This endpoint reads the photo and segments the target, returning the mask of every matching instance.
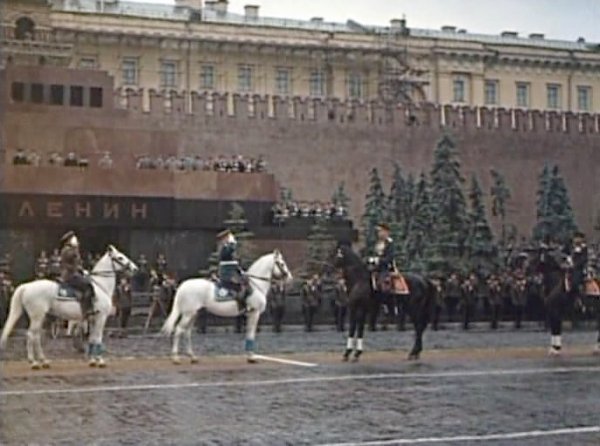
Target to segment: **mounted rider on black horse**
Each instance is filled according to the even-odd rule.
[[[246,299],[249,294],[249,287],[243,271],[240,266],[236,251],[237,249],[237,241],[231,230],[227,229],[217,234],[219,250],[219,258],[218,275],[221,286],[232,294],[238,305],[240,313],[247,312]]]
[[[60,241],[61,251],[60,250],[61,268],[61,282],[71,287],[78,292],[77,298],[81,307],[82,316],[85,318],[93,313],[93,307],[94,291],[92,283],[89,276],[84,275],[84,271],[82,265],[82,260],[79,249],[79,242],[77,237],[73,231],[69,231],[62,236]]]
[[[395,256],[393,240],[390,236],[390,227],[385,223],[380,223],[377,227],[377,241],[374,248],[376,256],[368,259],[370,264],[373,269],[373,288],[379,293],[383,295],[389,295],[392,291],[391,273],[395,270],[394,265],[394,258]]]
[[[571,268],[570,281],[570,290],[567,290],[573,299],[581,298],[585,294],[585,289],[584,289],[587,276],[588,256],[588,249],[585,240],[585,235],[581,232],[577,231],[573,237],[572,244],[565,249],[566,253],[568,256],[568,262]]]

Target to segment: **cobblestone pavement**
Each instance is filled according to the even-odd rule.
[[[411,444],[408,440],[418,440],[418,444],[566,445],[600,445],[600,357],[590,354],[597,334],[593,332],[569,332],[564,335],[565,355],[559,358],[545,357],[548,334],[532,329],[521,331],[476,329],[467,333],[454,329],[426,333],[424,356],[420,362],[407,362],[404,356],[412,341],[412,332],[388,332],[367,333],[365,358],[357,364],[339,362],[344,337],[322,326],[316,333],[305,334],[295,327],[278,336],[265,329],[258,337],[260,352],[285,359],[318,364],[315,368],[267,362],[249,366],[240,355],[243,336],[219,331],[194,338],[202,357],[198,365],[172,366],[163,356],[169,353],[169,340],[152,336],[136,336],[125,339],[107,339],[110,363],[106,370],[89,369],[73,352],[68,339],[46,340],[47,354],[53,358],[72,358],[55,362],[50,370],[30,371],[23,360],[24,338],[11,338],[10,349],[4,354],[0,382],[0,444],[189,445],[296,445],[380,442],[371,444]],[[511,437],[506,433],[527,433]]]

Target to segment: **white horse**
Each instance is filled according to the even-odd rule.
[[[187,339],[187,353],[193,363],[197,362],[197,358],[194,354],[192,347],[191,334],[194,320],[198,311],[203,308],[216,315],[223,317],[236,317],[241,314],[236,300],[221,302],[216,298],[217,286],[213,281],[201,278],[187,280],[181,283],[176,292],[171,312],[163,326],[161,332],[166,335],[174,334],[171,354],[173,363],[180,364],[179,351],[179,342],[181,335],[185,334]],[[246,354],[249,362],[255,362],[254,353],[256,331],[260,314],[265,310],[267,301],[266,297],[270,287],[272,278],[292,281],[292,276],[280,252],[276,250],[261,257],[252,264],[246,274],[249,280],[251,291],[246,302],[248,308],[245,347]]]
[[[61,319],[72,321],[83,321],[80,304],[74,299],[66,299],[59,296],[59,284],[54,281],[43,279],[22,284],[17,287],[11,299],[10,311],[0,339],[0,348],[4,348],[11,332],[24,310],[28,314],[30,321],[27,334],[27,355],[32,369],[47,368],[51,365],[46,358],[41,346],[41,334],[45,316],[49,313]],[[93,268],[90,276],[95,293],[94,307],[95,312],[91,318],[91,323],[88,341],[89,366],[104,367],[102,338],[106,321],[112,309],[112,297],[115,289],[117,272],[125,271],[134,272],[138,268],[133,262],[111,245]]]

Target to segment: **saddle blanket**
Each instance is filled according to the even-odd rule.
[[[72,287],[63,283],[58,282],[58,294],[59,298],[70,299],[77,299],[78,297],[77,291]]]
[[[230,301],[235,299],[235,296],[234,291],[222,286],[218,284],[215,284],[215,300],[218,302],[225,302]]]
[[[391,278],[392,286],[392,290],[395,294],[402,295],[406,295],[411,294],[407,283],[403,275],[399,273],[392,273]]]

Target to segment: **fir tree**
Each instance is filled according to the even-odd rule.
[[[485,274],[490,272],[495,268],[496,262],[496,249],[494,245],[492,232],[488,223],[485,208],[482,191],[477,178],[473,174],[471,181],[469,196],[470,205],[469,220],[469,228],[468,237],[466,241],[466,253],[468,256],[468,263],[471,269]]]
[[[345,187],[345,183],[341,182],[338,186],[334,193],[332,197],[332,202],[336,207],[340,206],[347,210],[350,204],[350,198],[347,194]]]
[[[421,173],[419,180],[415,187],[413,202],[411,209],[412,216],[408,230],[405,245],[408,269],[418,272],[425,272],[428,266],[428,246],[431,242],[430,238],[432,229],[432,210],[429,186],[425,174]]]
[[[551,232],[550,224],[551,220],[550,195],[551,171],[546,163],[538,179],[538,186],[536,206],[536,224],[533,231],[533,238],[536,240],[542,240],[549,236]]]
[[[491,208],[492,216],[499,218],[501,225],[501,237],[500,237],[502,246],[506,245],[506,206],[507,202],[511,197],[511,193],[506,183],[505,178],[497,171],[491,168],[490,173],[492,180],[492,185],[490,189],[490,194],[492,198],[492,206]]]
[[[369,255],[374,255],[374,248],[377,238],[377,225],[386,217],[385,201],[385,197],[380,176],[377,169],[373,168],[370,173],[369,179],[370,183],[369,190],[366,197],[365,211],[362,218],[363,231],[363,235],[365,243],[365,253]]]
[[[431,198],[433,209],[433,229],[432,234],[435,238],[435,245],[434,250],[436,254],[442,257],[447,269],[450,264],[460,268],[465,238],[468,230],[466,204],[462,188],[464,181],[460,172],[460,163],[457,157],[453,141],[446,134],[439,142],[434,152],[433,166],[431,172]]]
[[[307,259],[304,270],[309,276],[322,271],[323,266],[329,259],[334,248],[335,242],[334,238],[330,233],[324,219],[319,217],[311,228],[310,232],[307,238],[308,242],[308,246]]]

